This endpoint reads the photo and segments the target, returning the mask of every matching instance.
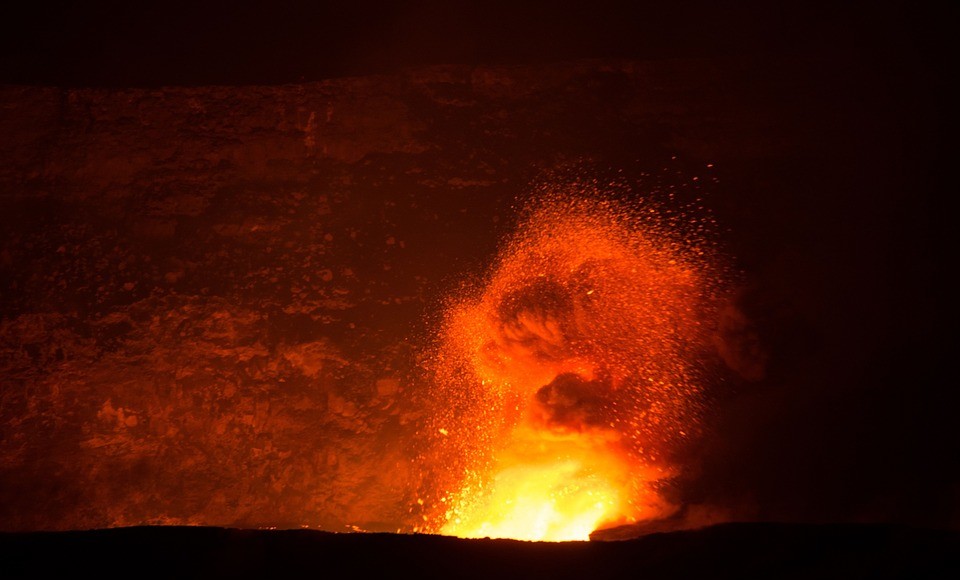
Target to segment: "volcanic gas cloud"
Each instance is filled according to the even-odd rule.
[[[437,345],[429,358],[438,408],[428,429],[436,444],[422,457],[434,494],[424,493],[419,501],[424,507],[422,530],[465,537],[500,537],[552,541],[586,539],[599,528],[665,517],[679,509],[662,490],[681,470],[674,453],[696,436],[700,427],[703,382],[718,297],[722,286],[715,247],[708,241],[713,222],[696,209],[670,210],[660,203],[603,201],[595,185],[561,192],[546,190],[526,210],[514,235],[503,245],[491,269],[480,281],[465,286],[447,305]]]

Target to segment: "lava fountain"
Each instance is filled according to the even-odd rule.
[[[423,531],[466,537],[494,537],[549,541],[586,540],[595,529],[665,517],[679,509],[664,493],[665,485],[680,472],[674,453],[698,434],[702,405],[701,396],[721,280],[715,247],[708,241],[713,222],[697,212],[667,210],[661,205],[603,200],[596,189],[577,187],[576,193],[546,191],[523,212],[518,229],[502,246],[493,266],[481,280],[464,286],[447,302],[436,346],[426,361],[434,376],[434,400],[438,407],[426,427],[435,444],[420,457],[434,493],[423,493]]]

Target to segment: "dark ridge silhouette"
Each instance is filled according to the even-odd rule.
[[[5,578],[35,578],[63,572],[73,576],[211,578],[303,576],[327,577],[504,578],[796,578],[951,578],[960,572],[960,533],[884,525],[799,525],[756,523],[752,524],[724,524],[698,530],[656,534],[626,541],[600,542],[542,543],[507,540],[466,540],[443,536],[352,533],[339,534],[306,530],[263,530],[204,527],[139,527],[67,532],[0,534],[0,553]]]

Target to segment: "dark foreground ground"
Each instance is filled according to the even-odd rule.
[[[532,543],[507,540],[466,540],[440,536],[354,533],[340,534],[307,530],[261,530],[208,527],[140,527],[68,532],[0,534],[0,559],[3,563],[3,578],[48,577],[52,574],[136,577],[153,574],[168,577],[214,577],[307,575],[373,578],[391,577],[496,578],[718,578],[755,576],[771,578],[956,578],[960,570],[960,533],[881,525],[737,524],[723,524],[699,530],[657,534],[619,542]]]

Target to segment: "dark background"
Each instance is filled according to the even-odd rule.
[[[587,58],[631,58],[652,59],[749,55],[759,57],[796,54],[854,52],[880,67],[917,66],[932,70],[945,66],[948,23],[957,15],[946,3],[878,2],[742,2],[724,3],[684,0],[669,2],[542,2],[412,0],[408,2],[211,1],[127,2],[119,1],[7,3],[1,11],[0,82],[82,85],[232,84],[279,83],[385,72],[404,67],[440,64],[495,64],[530,63]]]
[[[719,222],[730,227],[728,243],[746,275],[742,308],[753,320],[770,359],[765,379],[758,384],[734,384],[716,392],[715,430],[695,453],[699,468],[684,490],[687,501],[724,506],[752,518],[800,521],[891,521],[956,528],[960,523],[956,405],[949,283],[951,220],[945,201],[954,186],[948,149],[946,81],[952,74],[946,28],[957,12],[934,3],[813,3],[599,2],[559,8],[552,2],[405,3],[215,2],[111,2],[4,5],[1,16],[0,83],[101,87],[276,84],[380,73],[435,64],[535,64],[586,58],[643,60],[700,59],[742,62],[728,92],[710,93],[738,100],[727,109],[748,112],[750,99],[779,116],[771,121],[786,144],[775,154],[716,151],[723,179],[714,199]]]

